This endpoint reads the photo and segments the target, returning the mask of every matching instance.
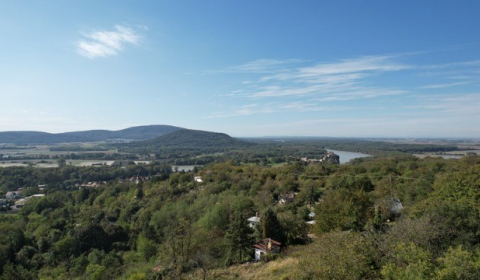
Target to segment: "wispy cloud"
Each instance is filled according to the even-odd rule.
[[[230,67],[224,69],[207,71],[207,73],[213,74],[218,73],[253,73],[260,74],[273,73],[285,71],[287,66],[298,64],[303,62],[303,60],[297,59],[275,60],[277,59],[260,59],[251,61],[241,65]]]
[[[339,106],[328,103],[364,99],[370,99],[385,96],[401,95],[407,92],[406,90],[378,86],[372,83],[372,77],[388,72],[394,72],[413,68],[412,66],[394,61],[400,56],[364,56],[356,58],[339,60],[335,62],[314,64],[299,60],[258,60],[246,63],[242,65],[228,68],[223,72],[230,72],[257,74],[258,78],[243,82],[243,87],[217,96],[231,99],[244,100],[255,100],[255,104],[246,105],[239,102],[227,111],[210,114],[205,118],[219,118],[281,112],[301,112],[324,111],[339,110]]]
[[[427,89],[436,89],[445,88],[470,84],[470,82],[457,82],[453,83],[437,84],[428,85],[420,87],[420,88]]]
[[[262,114],[269,114],[283,112],[298,112],[327,111],[339,111],[352,109],[351,107],[329,106],[323,106],[317,102],[312,101],[306,102],[299,101],[283,103],[277,102],[273,102],[265,104],[260,103],[256,103],[244,105],[236,108],[231,108],[226,112],[218,112],[207,115],[203,117],[204,119],[219,118],[223,118],[239,116],[246,116]]]
[[[100,30],[83,34],[84,39],[81,40],[76,43],[78,53],[83,56],[90,58],[105,57],[118,54],[118,52],[123,50],[126,45],[130,44],[137,45],[143,37],[137,31],[131,28],[120,25],[116,25],[112,31]]]
[[[438,112],[449,117],[454,116],[460,116],[464,117],[465,121],[469,120],[473,121],[478,122],[480,116],[480,112],[478,109],[480,106],[480,93],[471,93],[469,94],[456,94],[444,96],[445,95],[433,95],[425,96],[421,99],[417,105],[411,106],[411,108],[417,108],[434,111]]]
[[[428,65],[423,67],[423,68],[428,69],[441,69],[454,68],[473,67],[480,66],[480,60],[473,60],[469,61],[465,61],[459,62],[448,63],[433,65]]]
[[[351,98],[367,98],[382,95],[401,94],[403,91],[379,88],[365,85],[366,79],[374,75],[385,72],[399,71],[411,68],[411,66],[393,61],[394,57],[388,56],[366,56],[353,59],[346,59],[331,63],[323,63],[312,66],[306,66],[298,68],[288,68],[281,71],[277,70],[269,75],[265,75],[260,78],[257,86],[257,90],[251,91],[245,95],[252,98],[279,97],[313,95],[326,98],[337,94],[343,95],[350,93]]]
[[[454,127],[452,136],[471,135],[480,129],[476,128],[480,117],[480,94],[471,91],[478,88],[478,72],[480,60],[475,60],[437,64],[406,63],[408,57],[401,55],[390,55],[364,56],[354,58],[337,60],[332,62],[314,63],[306,61],[259,60],[228,68],[224,73],[246,73],[250,76],[236,88],[230,89],[227,94],[217,95],[216,102],[226,101],[218,110],[208,113],[202,118],[207,119],[269,115],[283,117],[288,114],[295,123],[283,123],[274,128],[271,122],[257,122],[258,135],[278,134],[278,129],[301,135],[318,134],[318,130],[313,129],[308,120],[339,136],[366,135],[394,135],[398,136],[419,135],[435,135],[449,137],[449,133],[439,133],[446,126]],[[435,89],[445,89],[440,93],[433,94]],[[457,93],[461,85],[465,93]],[[457,123],[464,123],[463,128]],[[303,119],[308,123],[300,123]]]
[[[411,67],[409,66],[391,61],[392,57],[388,56],[365,56],[360,58],[340,60],[340,62],[324,64],[319,64],[315,66],[311,67],[306,67],[299,70],[300,76],[304,76],[309,77],[309,76],[328,75],[342,74],[367,72],[378,71],[382,72],[385,71],[394,71],[403,70]]]

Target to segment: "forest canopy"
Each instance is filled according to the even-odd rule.
[[[173,172],[168,165],[86,168],[67,166],[49,169],[41,169],[18,167],[0,169],[2,192],[10,190],[16,186],[46,184],[45,196],[31,198],[20,211],[0,214],[0,279],[81,279],[148,279],[211,278],[222,274],[227,278],[244,277],[304,279],[475,279],[479,276],[480,205],[477,200],[480,181],[480,157],[472,156],[457,160],[434,158],[420,159],[407,155],[385,157],[365,158],[343,165],[296,162],[280,165],[243,164],[230,160],[209,164],[189,172]],[[275,273],[268,269],[269,263],[236,266],[253,260],[254,245],[266,237],[282,243],[282,251],[263,260],[279,265]],[[110,180],[107,184],[95,187],[71,187],[77,178],[103,180],[128,176],[156,178],[151,180],[129,181]],[[257,227],[249,227],[246,219],[257,216],[261,222]],[[24,193],[31,195],[40,190],[24,188]],[[291,193],[293,198],[282,204]]]

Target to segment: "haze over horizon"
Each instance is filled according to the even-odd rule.
[[[0,127],[0,131],[42,131],[55,133],[99,129],[116,130],[148,124],[160,124],[225,133],[237,137],[262,136],[284,136],[480,138],[480,29],[480,1],[412,1],[342,1],[328,2],[306,1],[174,1],[154,2],[81,1],[65,3],[59,0],[44,2],[7,0],[0,3]]]

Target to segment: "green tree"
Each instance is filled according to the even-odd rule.
[[[157,254],[157,246],[154,241],[147,238],[142,234],[141,233],[137,239],[137,251],[142,258],[147,261],[148,261]]]
[[[66,166],[66,162],[65,158],[59,158],[57,161],[57,163],[59,167],[63,167]]]
[[[381,275],[386,279],[432,279],[434,274],[434,268],[431,253],[426,250],[421,248],[410,242],[411,243],[397,243],[392,249],[392,254],[390,257],[390,261],[385,264],[381,269]]]
[[[86,269],[86,273],[85,273],[88,278],[94,280],[101,280],[105,279],[105,277],[107,270],[105,267],[97,264],[89,264]]]
[[[269,207],[264,213],[261,218],[261,228],[262,238],[271,238],[275,240],[283,243],[285,241],[284,238],[283,230],[275,212]]]
[[[367,240],[361,234],[353,232],[352,233],[342,232],[330,232],[320,236],[305,248],[302,257],[292,279],[336,279],[340,280],[357,279],[377,279],[379,278],[372,266],[374,251]]]
[[[436,271],[436,275],[438,279],[480,279],[480,259],[478,255],[466,250],[461,246],[456,247],[452,247],[448,249],[444,256],[438,259],[440,266]]]
[[[246,218],[241,214],[239,214],[234,216],[231,222],[228,230],[225,237],[227,241],[227,246],[229,250],[229,255],[227,263],[240,263],[247,260],[251,259],[253,252],[253,246],[255,241],[253,235],[253,230],[248,226]]]
[[[325,196],[322,202],[319,203],[315,211],[316,215],[315,216],[317,229],[320,233],[327,232],[337,229],[338,230],[361,230],[373,213],[373,204],[370,200],[370,196],[361,190],[354,191],[350,191],[346,189],[333,190]]]

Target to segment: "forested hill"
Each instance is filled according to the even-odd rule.
[[[102,130],[94,130],[74,132],[58,133],[52,133],[29,131],[18,131],[0,132],[0,143],[27,144],[48,144],[57,143],[80,142],[89,142],[102,141],[110,139],[121,139],[144,140],[153,138],[178,130],[183,129],[178,127],[166,125],[150,125],[146,126],[138,126],[116,131]]]
[[[181,129],[149,140],[134,142],[126,144],[118,144],[124,149],[137,152],[155,152],[162,149],[189,151],[218,152],[224,151],[226,149],[242,148],[251,146],[256,144],[236,139],[226,134],[222,133],[185,129]]]

